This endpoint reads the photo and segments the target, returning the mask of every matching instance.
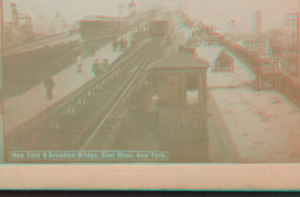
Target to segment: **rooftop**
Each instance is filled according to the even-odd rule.
[[[111,17],[96,15],[90,15],[86,16],[80,21],[84,22],[101,21],[109,22],[113,22],[122,20],[122,18],[118,17]],[[125,16],[124,18],[126,18]]]
[[[161,14],[155,17],[150,21],[152,22],[159,21],[163,21],[168,20],[168,15],[164,13],[162,14]]]
[[[163,59],[160,60],[151,64],[148,68],[148,70],[157,69],[155,68],[172,69],[183,69],[181,68],[188,69],[200,69],[198,68],[207,69],[210,65],[210,63],[206,60],[199,57],[196,57],[191,54],[190,53],[185,51],[179,50],[178,52],[173,54],[167,58]]]
[[[259,55],[259,59],[266,61],[270,60],[274,60],[278,59],[277,56],[270,54],[265,54],[263,55]]]

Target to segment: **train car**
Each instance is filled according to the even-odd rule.
[[[260,56],[259,59],[261,63],[260,64],[257,68],[256,71],[257,76],[255,80],[255,85],[257,90],[266,89],[272,89],[279,90],[281,86],[281,79],[278,73],[278,66],[279,60],[276,58],[272,56],[268,55],[263,55],[265,56]]]
[[[208,136],[206,122],[207,122],[206,99],[206,72],[210,64],[205,60],[195,57],[192,52],[181,49],[167,58],[157,61],[150,65],[147,69],[146,83],[143,94],[144,96],[143,103],[144,119],[147,126],[157,137],[159,142],[164,149],[169,151],[170,155],[170,161],[175,162],[207,162],[208,144]]]
[[[80,21],[80,36],[86,40],[93,39],[103,36],[108,35],[115,32],[121,31],[123,24],[124,26],[124,21],[118,18],[110,18],[102,16],[90,16],[92,17],[87,17]]]
[[[150,21],[149,28],[149,37],[160,37],[165,35],[168,31],[169,23],[168,24],[168,19],[167,15],[161,15],[157,17],[156,17]]]
[[[199,34],[198,37],[199,35],[199,39],[203,45],[216,45],[220,44],[220,40],[221,41],[219,36],[216,34],[217,35],[211,34],[210,35],[204,34]]]
[[[223,50],[215,60],[214,69],[214,71],[231,71],[229,72],[233,73],[233,65],[234,61],[232,57],[231,57]]]

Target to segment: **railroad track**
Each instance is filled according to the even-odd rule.
[[[80,149],[80,151],[91,150],[110,150],[111,144],[114,140],[117,135],[116,134],[123,122],[124,122],[129,110],[127,104],[130,98],[130,96],[134,91],[137,85],[139,87],[139,83],[143,82],[143,72],[149,63],[156,59],[158,54],[155,49],[156,45],[155,45],[153,50],[149,50],[149,52],[143,54],[140,58],[139,66],[135,68],[136,72],[134,74],[127,83],[123,89],[122,92],[118,98],[101,121],[94,130],[94,132],[90,135],[88,139]],[[106,135],[108,137],[102,137]]]
[[[60,105],[55,113],[51,112],[41,120],[36,120],[27,127],[22,127],[17,131],[13,132],[9,135],[5,136],[6,158],[9,162],[9,151],[37,151],[41,150],[54,151],[62,151],[79,150],[83,151],[87,149],[101,149],[108,146],[111,139],[111,130],[117,131],[116,129],[123,121],[117,121],[113,116],[120,120],[127,114],[122,110],[126,101],[126,95],[131,92],[136,80],[140,77],[144,68],[149,64],[156,54],[156,48],[158,44],[159,40],[152,40],[140,48],[138,47],[128,52],[132,56],[123,61],[117,60],[115,66],[112,67],[110,72],[92,82],[85,87],[84,93],[77,94],[69,101]]]
[[[282,83],[281,87],[279,92],[287,99],[290,101],[299,108],[300,108],[300,100],[299,85],[298,85],[294,82],[289,77],[284,75],[284,74],[279,73],[278,75],[281,77]],[[255,75],[256,75],[257,66],[260,62],[252,57],[249,56],[245,57],[244,58],[245,54],[237,52],[238,51],[229,50],[232,51],[235,55],[239,56],[239,55],[243,55],[240,59],[239,57],[239,60],[246,65],[247,68]]]

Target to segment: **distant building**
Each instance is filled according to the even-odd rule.
[[[3,23],[3,43],[4,47],[8,46],[9,45],[13,45],[21,43],[25,40],[33,36],[34,36],[32,30],[32,23],[30,15],[26,14],[22,14],[18,12],[17,5],[18,4],[12,3],[10,6],[11,9],[12,19],[10,22]]]
[[[67,25],[65,19],[62,17],[60,12],[57,12],[55,17],[52,20],[50,26],[49,33],[50,35],[54,35],[63,33],[67,33]]]
[[[46,21],[43,15],[38,15],[36,18],[35,22],[34,23],[34,32],[38,34],[47,34],[48,30],[47,26]]]
[[[261,20],[261,11],[257,11],[257,12],[253,14],[253,29],[252,31],[254,35],[258,35],[261,34],[262,25]]]
[[[122,5],[120,6],[118,6],[118,13],[120,18],[124,17],[124,6]]]
[[[127,6],[128,15],[131,16],[133,16],[136,12],[136,5],[134,1],[135,0],[131,0],[133,1]]]
[[[261,55],[265,53],[265,49],[266,41],[264,38],[260,37],[261,38],[256,38],[248,39],[244,40],[244,42],[242,44],[246,50],[252,53],[254,53],[258,55]]]

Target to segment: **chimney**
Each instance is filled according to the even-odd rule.
[[[261,34],[261,25],[262,27],[261,20],[261,11],[257,11],[257,12],[253,14],[253,28],[252,32],[254,35],[258,35]]]

